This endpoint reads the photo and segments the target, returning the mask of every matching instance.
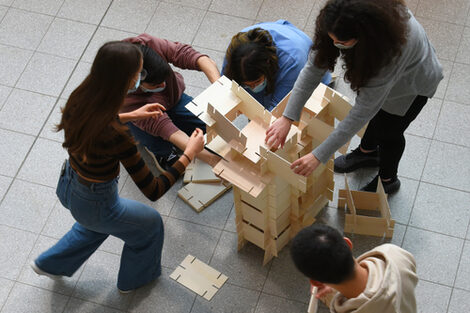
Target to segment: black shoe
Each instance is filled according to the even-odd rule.
[[[382,181],[383,189],[384,187],[384,192],[387,194],[392,194],[398,191],[400,187],[401,183],[399,179],[396,177],[391,179],[391,180],[386,182]],[[373,192],[377,192],[377,188],[378,180],[379,176],[377,174],[374,179],[361,189],[361,191]]]
[[[180,158],[180,156],[177,152],[176,148],[174,146],[171,151],[169,155],[163,156],[156,156],[149,150],[145,147],[146,151],[151,155],[155,163],[155,165],[160,172],[164,172],[169,170],[174,163]]]
[[[373,152],[367,153],[362,152],[358,146],[357,148],[353,150],[345,155],[341,155],[334,160],[334,172],[339,173],[348,173],[360,168],[371,167],[375,167],[379,166],[379,159],[377,150]]]

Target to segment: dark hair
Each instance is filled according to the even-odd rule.
[[[278,58],[276,52],[276,47],[269,32],[260,28],[255,28],[245,32],[240,32],[233,37],[229,46],[226,52],[226,58],[227,62],[224,71],[224,75],[240,84],[244,82],[257,80],[260,76],[264,75],[267,81],[266,93],[270,94],[274,92],[276,75],[279,69]]]
[[[119,131],[125,131],[126,127],[117,123],[116,118],[129,88],[133,83],[133,79],[139,70],[142,54],[136,46],[130,43],[118,41],[107,42],[99,49],[92,65],[90,73],[85,79],[71,94],[62,111],[62,118],[56,129],[57,131],[64,130],[65,139],[63,145],[68,151],[85,157],[91,150],[95,141],[101,136],[107,127],[112,126]]]
[[[290,250],[294,263],[299,271],[309,278],[324,283],[338,284],[351,278],[353,274],[355,263],[350,249],[344,240],[343,236],[335,229],[329,226],[320,224],[315,224],[302,230],[296,235],[292,241]]]
[[[143,68],[146,70],[147,74],[146,78],[142,82],[153,84],[159,84],[163,82],[169,75],[171,70],[170,65],[156,52],[150,47],[138,44],[143,56]]]
[[[316,21],[316,28],[312,50],[317,52],[314,62],[317,67],[333,71],[338,57],[341,53],[345,62],[345,79],[351,83],[351,88],[356,91],[367,84],[369,80],[375,76],[396,57],[400,55],[402,46],[407,42],[407,23],[409,16],[407,9],[402,0],[329,0],[319,14]],[[340,41],[347,41],[351,39],[358,39],[357,43],[352,49],[341,50],[335,47],[328,33],[333,33]]]

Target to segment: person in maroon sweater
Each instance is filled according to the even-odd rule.
[[[190,135],[196,127],[205,130],[205,124],[185,108],[186,104],[190,102],[193,98],[184,93],[185,85],[183,77],[180,73],[173,71],[169,64],[182,69],[196,70],[204,72],[211,84],[221,76],[214,61],[207,56],[196,51],[189,45],[158,38],[147,34],[141,35],[123,40],[138,45],[143,54],[145,77],[142,77],[140,86],[127,95],[122,112],[131,111],[149,103],[159,103],[166,108],[165,114],[157,119],[146,119],[132,122],[128,124],[133,136],[155,156],[157,166],[161,170],[166,170],[177,158],[175,146],[180,150],[184,150]],[[216,156],[204,150],[196,156],[211,165],[215,165],[220,159]]]

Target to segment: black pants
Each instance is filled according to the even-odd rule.
[[[361,147],[365,150],[375,150],[379,147],[379,177],[386,179],[396,177],[400,160],[404,151],[406,142],[404,134],[409,125],[417,116],[427,102],[427,97],[418,95],[414,100],[412,104],[404,116],[394,115],[381,110],[377,113],[369,123],[361,142]]]

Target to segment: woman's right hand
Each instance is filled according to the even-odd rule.
[[[204,135],[202,130],[198,128],[197,127],[190,137],[185,149],[184,152],[192,161],[196,155],[204,149]]]
[[[268,129],[266,133],[265,143],[271,148],[277,149],[279,146],[283,147],[287,136],[290,130],[292,122],[291,120],[283,116],[275,121]]]

